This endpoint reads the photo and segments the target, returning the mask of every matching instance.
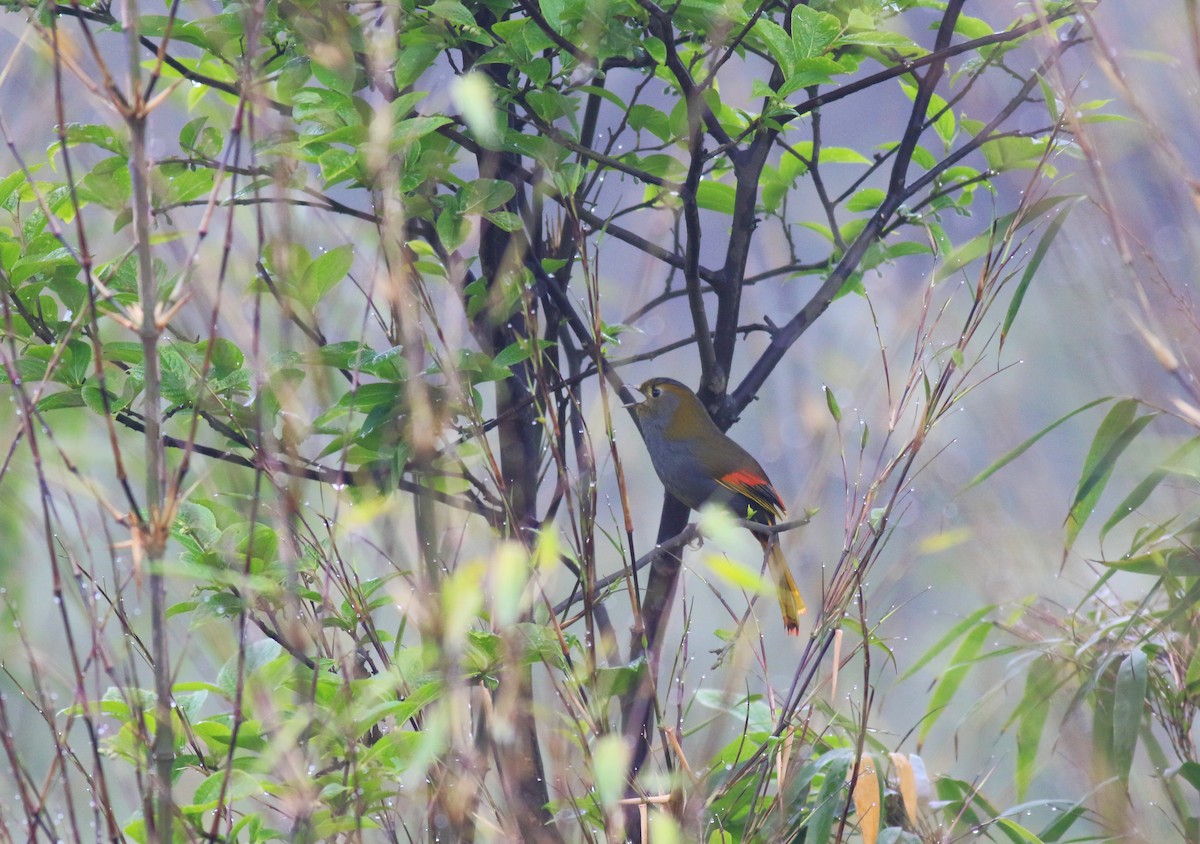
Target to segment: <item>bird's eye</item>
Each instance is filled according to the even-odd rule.
[[[656,386],[656,387],[651,388],[650,392],[651,396],[656,398],[661,396],[662,392],[661,388]]]

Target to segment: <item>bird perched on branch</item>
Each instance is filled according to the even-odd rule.
[[[682,383],[669,378],[652,378],[637,388],[646,398],[631,406],[640,424],[641,432],[657,474],[668,492],[694,511],[710,501],[729,507],[735,516],[770,526],[785,516],[785,509],[777,492],[759,463],[744,449],[720,430],[694,392]],[[799,634],[799,615],[807,609],[780,548],[777,536],[754,533],[764,549],[788,634]]]

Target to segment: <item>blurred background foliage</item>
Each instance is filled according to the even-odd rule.
[[[0,22],[0,123],[8,149],[0,175],[0,248],[5,428],[0,705],[0,827],[11,840],[487,840],[932,841],[1200,840],[1200,764],[1193,741],[1198,655],[1196,266],[1198,34],[1194,4],[897,2],[471,2],[8,4]],[[665,373],[695,385],[717,421],[759,458],[801,524],[781,536],[812,617],[799,642],[783,636],[746,533],[716,513],[701,516],[702,547],[658,555],[635,577],[627,567],[685,528],[687,515],[666,502],[623,403],[624,385]]]

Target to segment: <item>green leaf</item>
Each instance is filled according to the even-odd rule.
[[[80,393],[86,405],[94,412],[100,414],[105,413],[105,399],[107,396],[108,411],[114,413],[121,411],[128,407],[134,397],[132,391],[126,390],[119,394],[113,391],[114,387],[125,382],[124,373],[109,371],[106,375],[106,389],[101,391],[99,378],[94,374],[88,377],[80,389]]]
[[[1174,472],[1178,466],[1185,463],[1195,455],[1200,447],[1200,437],[1195,437],[1177,449],[1153,472],[1141,481],[1115,509],[1100,531],[1099,538],[1103,542],[1109,531],[1142,505],[1150,495],[1166,477]]]
[[[493,358],[493,362],[496,366],[507,367],[528,359],[532,356],[532,348],[528,341],[521,341],[519,340],[514,342],[501,351]]]
[[[457,0],[436,0],[427,7],[430,14],[443,19],[452,24],[466,28],[473,28],[477,26],[475,18],[465,5]]]
[[[1145,554],[1128,556],[1113,561],[1105,560],[1104,564],[1114,571],[1163,577],[1169,575],[1175,577],[1200,577],[1200,559],[1191,548],[1177,547],[1164,550],[1155,550]]]
[[[846,749],[823,754],[820,761],[823,765],[828,760],[822,785],[806,825],[805,844],[826,844],[830,839],[834,821],[841,811],[846,799],[843,792],[847,787],[847,774],[852,763],[851,753]]]
[[[782,26],[763,15],[755,22],[751,33],[761,39],[766,46],[767,50],[786,76],[790,74],[794,68],[796,56],[796,49],[792,40]]]
[[[1092,441],[1066,521],[1066,534],[1064,542],[1064,554],[1069,551],[1092,512],[1109,479],[1118,458],[1127,447],[1157,415],[1152,413],[1135,418],[1136,410],[1140,403],[1137,399],[1126,399],[1116,403],[1106,416]]]
[[[395,83],[398,89],[402,90],[415,83],[444,50],[439,44],[431,42],[419,42],[413,39],[405,41],[404,48],[398,51],[393,71]]]
[[[515,232],[520,230],[523,226],[522,218],[516,213],[505,211],[488,211],[483,213],[483,216],[499,228],[507,232]]]
[[[996,824],[999,829],[1007,834],[1010,839],[1016,844],[1043,844],[1040,838],[1032,832],[1010,818],[1003,817],[996,819]]]
[[[122,135],[118,135],[111,127],[104,125],[71,123],[64,128],[68,146],[75,146],[81,144],[89,144],[114,153],[122,157],[127,157],[126,141]]]
[[[500,122],[500,113],[496,105],[496,94],[488,77],[483,73],[472,71],[456,79],[450,91],[455,102],[473,136],[488,149],[496,149],[501,137]]]
[[[1185,762],[1181,765],[1178,773],[1198,792],[1200,792],[1200,762]]]
[[[696,196],[697,203],[700,208],[719,212],[730,216],[734,214],[736,191],[733,186],[709,180],[702,180],[697,187]]]
[[[263,639],[246,646],[245,650],[244,671],[247,676],[262,668],[272,661],[282,653],[282,648],[280,644],[270,639]],[[238,657],[235,653],[223,666],[218,673],[216,684],[230,701],[235,697],[238,677]]]
[[[354,259],[354,248],[352,244],[345,244],[329,250],[317,256],[304,270],[297,287],[297,297],[301,303],[311,310],[315,308],[319,301],[340,281],[347,276]]]
[[[695,697],[696,703],[710,709],[726,713],[740,724],[745,724],[749,732],[768,732],[775,726],[769,706],[758,696],[744,697],[720,689],[702,688],[697,690]]]
[[[876,844],[922,844],[922,840],[919,836],[912,832],[907,831],[899,827],[889,827],[880,831]]]
[[[935,271],[933,278],[936,283],[958,272],[974,261],[986,254],[995,246],[996,240],[992,230],[975,236],[946,255]],[[994,230],[1002,231],[997,223]]]
[[[222,793],[225,804],[230,804],[234,801],[263,793],[263,782],[257,777],[243,770],[235,768],[227,772],[219,771],[206,778],[197,788],[193,796],[193,804],[181,806],[179,811],[189,815],[202,813],[216,808]]]
[[[1118,668],[1113,701],[1113,762],[1118,776],[1124,783],[1128,781],[1145,708],[1148,679],[1146,654],[1140,648],[1129,653]]]
[[[102,356],[105,361],[124,363],[136,365],[141,365],[144,359],[144,348],[141,343],[128,341],[110,341],[103,344],[102,351]]]
[[[644,658],[640,658],[632,664],[597,668],[595,674],[594,693],[599,701],[607,701],[615,696],[624,695],[635,689],[645,673],[646,663]]]
[[[969,40],[979,39],[993,34],[993,29],[985,20],[967,15],[959,15],[955,20],[955,32]]]
[[[25,173],[18,169],[0,179],[0,206],[7,202],[9,198],[25,181]]]
[[[305,56],[296,56],[286,61],[275,80],[276,95],[283,103],[292,104],[297,93],[309,79],[311,75],[310,60]],[[402,56],[410,51],[404,50]]]
[[[39,411],[44,412],[55,410],[82,407],[86,404],[81,392],[81,387],[42,396],[36,403],[36,407]]]
[[[837,18],[830,14],[818,11],[798,3],[792,10],[792,40],[796,59],[800,60],[820,57],[835,43],[841,31],[841,25]]]
[[[855,193],[847,202],[846,206],[849,211],[863,211],[872,210],[879,207],[887,196],[883,190],[875,188],[863,188]]]
[[[1046,655],[1039,655],[1029,667],[1023,697],[1014,715],[1019,720],[1016,734],[1017,748],[1017,759],[1015,775],[1018,799],[1023,799],[1035,773],[1040,742],[1052,698],[1059,685],[1056,666],[1052,658]]]
[[[991,623],[980,623],[969,630],[952,657],[951,664],[942,674],[938,680],[930,697],[926,713],[919,732],[918,744],[923,743],[929,732],[961,686],[969,670],[976,661],[988,636],[992,630]]]
[[[1049,433],[1076,415],[1112,399],[1112,397],[1103,397],[1085,404],[1061,417],[1035,434],[1007,453],[975,477],[964,487],[964,491],[978,485],[1015,460]]]
[[[1051,138],[1005,137],[987,141],[981,148],[990,169],[999,172],[1015,169],[1030,169],[1038,166],[1044,157]]]
[[[357,714],[356,720],[358,734],[363,735],[383,718],[392,718],[399,724],[403,724],[418,714],[427,706],[441,697],[444,690],[444,684],[439,680],[423,683],[402,700],[386,700]]]
[[[399,122],[395,126],[389,148],[392,152],[403,152],[414,146],[423,138],[445,125],[452,123],[452,119],[444,115],[424,115],[406,119]]]
[[[833,163],[870,165],[871,161],[853,148],[834,146],[823,146],[820,150],[820,164],[826,164]],[[811,155],[811,142],[808,142]]]
[[[841,413],[840,408],[832,390],[828,386],[824,386],[828,410],[836,423],[841,421]]]
[[[797,58],[795,72],[789,76],[779,90],[777,95],[784,97],[810,86],[830,83],[834,77],[848,73],[850,69],[827,56],[820,56],[813,58]],[[808,7],[797,6],[796,9]]]
[[[598,800],[603,807],[612,808],[623,795],[632,753],[632,749],[621,735],[605,735],[596,741],[592,753],[593,782]]]
[[[655,36],[649,36],[644,39],[641,45],[656,64],[662,65],[666,62],[667,56],[665,45],[661,39]]]
[[[985,618],[991,611],[996,609],[996,604],[989,604],[973,612],[957,624],[931,646],[911,667],[900,676],[900,680],[906,680],[921,670],[957,639]],[[988,628],[992,627],[989,621]]]
[[[1077,804],[1072,805],[1068,804],[1060,811],[1059,816],[1050,822],[1039,834],[1039,838],[1047,844],[1058,841],[1069,832],[1074,825],[1085,813],[1085,807]]]
[[[491,211],[506,203],[514,197],[516,192],[513,184],[505,180],[482,178],[468,183],[460,193],[460,200],[461,214],[478,214],[484,211]]]
[[[937,94],[932,94],[927,105],[926,114],[927,119],[931,119],[933,127],[936,132],[948,149],[956,133],[957,129],[953,109],[947,107],[947,101]],[[901,78],[899,82],[904,92],[911,100],[915,100],[918,89],[917,84],[906,78]]]
[[[910,38],[901,33],[878,29],[846,34],[839,39],[839,45],[853,44],[858,46],[886,48],[890,50],[899,52],[909,57],[923,55],[927,52]]]
[[[1000,343],[1001,348],[1020,308],[1027,290],[1042,262],[1050,246],[1053,242],[1075,203],[1072,201],[1061,208],[1043,234],[1029,260],[1011,301],[1002,326]]]
[[[172,526],[172,534],[177,538],[191,539],[198,547],[212,545],[219,540],[220,534],[215,515],[210,508],[199,503],[185,500],[178,507],[175,521]]]
[[[647,130],[661,140],[666,141],[670,139],[671,135],[669,118],[662,110],[646,104],[638,103],[630,107],[628,114],[628,120],[630,127],[636,131]]]
[[[438,215],[435,226],[439,238],[444,248],[450,251],[458,249],[466,240],[470,232],[470,224],[457,209],[449,208]]]

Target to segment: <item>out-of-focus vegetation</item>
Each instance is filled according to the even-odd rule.
[[[1200,760],[1195,757],[1198,410],[1191,282],[1197,73],[1200,37],[1191,3],[1137,19],[1123,3],[771,2],[528,0],[139,6],[5,2],[0,128],[9,149],[0,176],[0,361],[10,425],[0,469],[4,630],[0,631],[0,831],[12,840],[239,841],[953,841],[979,835],[1016,842],[1200,839]],[[664,501],[628,414],[625,375],[670,374],[694,384],[716,422],[761,458],[793,510],[781,538],[811,609],[805,639],[783,637],[754,541],[726,515]]]

